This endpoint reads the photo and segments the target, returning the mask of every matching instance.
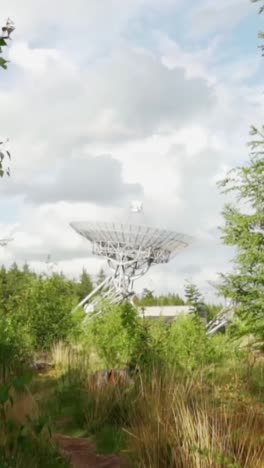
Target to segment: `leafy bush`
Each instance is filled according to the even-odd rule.
[[[28,292],[33,282],[36,277],[36,275],[30,271],[26,264],[21,271],[16,264],[15,262],[8,271],[3,265],[0,271],[0,306],[1,310],[5,313],[11,314],[18,318],[22,318],[21,319],[22,324],[25,320],[25,316],[20,317],[23,312],[23,307],[27,300]]]
[[[188,372],[201,368],[209,364],[220,364],[223,360],[231,351],[231,345],[225,336],[208,337],[202,324],[194,317],[189,316],[187,317],[180,317],[170,325],[168,336],[167,351],[167,358],[171,365],[175,365],[183,371]]]
[[[119,306],[106,305],[102,314],[89,321],[86,328],[86,338],[85,342],[89,347],[97,352],[104,365],[108,368],[120,367],[128,364],[132,367],[140,367],[145,369],[149,366],[156,365],[164,358],[166,327],[164,323],[156,324],[150,321],[144,321],[139,318],[137,311],[130,303],[125,303]]]
[[[122,312],[124,305],[118,306],[105,305],[104,310],[102,314],[89,321],[86,327],[86,337],[85,342],[90,348],[94,347],[99,356],[108,368],[121,366],[125,364],[129,358],[131,346],[130,336],[128,330],[124,325],[122,314]]]
[[[128,302],[119,306],[109,306],[104,313],[88,322],[86,333],[87,340],[102,360],[104,365],[108,368],[122,366],[128,364],[132,368],[137,367],[144,371],[159,367],[161,369],[168,366],[175,368],[175,366],[187,373],[211,364],[219,364],[227,357],[235,353],[227,336],[208,337],[204,327],[196,316],[181,316],[171,323],[166,323],[163,319],[157,320],[148,320],[139,318],[137,312]]]
[[[7,271],[3,266],[0,270],[0,309],[6,316],[12,317],[12,321],[19,334],[21,329],[27,329],[33,343],[37,350],[44,349],[49,349],[52,344],[60,339],[77,340],[82,331],[82,321],[85,313],[80,309],[71,314],[72,308],[78,303],[78,289],[80,285],[68,280],[62,275],[54,274],[50,277],[42,276],[38,276],[29,270],[26,264],[21,271],[15,263]]]
[[[33,282],[28,295],[26,307],[28,315],[30,331],[34,340],[36,349],[49,349],[55,342],[66,339],[73,333],[76,323],[74,318],[71,313],[72,309],[76,303],[76,297],[74,293],[73,285],[60,275],[55,275],[44,280],[40,277]]]
[[[18,327],[16,322],[13,317],[7,316],[0,312],[0,382],[5,383],[13,372],[21,372],[21,366],[26,364],[32,352],[32,341],[27,329],[28,328],[22,326]]]

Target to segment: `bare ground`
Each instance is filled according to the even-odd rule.
[[[96,454],[94,444],[86,438],[81,438],[68,436],[60,434],[56,434],[54,437],[58,444],[62,452],[70,459],[72,468],[125,468],[124,462],[118,457],[114,455],[100,455]]]

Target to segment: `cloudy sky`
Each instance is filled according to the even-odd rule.
[[[26,261],[37,271],[47,269],[46,260],[49,254],[56,268],[76,278],[84,266],[92,275],[96,275],[102,263],[90,255],[88,244],[69,228],[69,221],[96,219],[122,219],[131,199],[143,200],[146,220],[152,224],[170,228],[194,236],[193,244],[165,267],[155,267],[137,287],[148,287],[159,292],[182,291],[185,278],[197,283],[208,298],[212,298],[212,289],[208,284],[217,274],[230,268],[231,250],[221,244],[219,228],[223,222],[220,210],[228,199],[219,193],[216,183],[229,169],[247,160],[248,150],[246,146],[250,124],[263,123],[264,108],[263,89],[263,60],[258,49],[257,34],[264,20],[257,15],[257,7],[248,0],[81,0],[1,0],[1,20],[3,24],[9,16],[15,23],[16,28],[8,53],[10,64],[7,72],[0,72],[0,105],[1,119],[0,136],[9,138],[12,157],[10,179],[0,180],[1,237],[10,236],[14,238],[11,244],[0,252],[0,262],[7,265],[14,261],[20,264]]]

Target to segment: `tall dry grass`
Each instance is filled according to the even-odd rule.
[[[82,346],[70,345],[66,343],[62,342],[57,342],[51,349],[50,357],[57,370],[65,372],[73,369],[77,369],[87,374],[93,371],[102,367],[102,363],[99,358],[96,352],[93,351]]]
[[[202,379],[196,377],[185,381],[172,374],[163,376],[156,373],[148,380],[141,379],[141,393],[134,406],[134,410],[130,415],[129,427],[125,428],[128,439],[128,446],[133,459],[133,467],[148,468],[215,468],[224,466],[231,468],[264,468],[264,446],[263,442],[264,428],[264,414],[258,414],[257,410],[251,407],[232,406],[215,401],[213,394]]]
[[[188,378],[181,373],[175,371],[157,368],[147,373],[136,375],[134,385],[94,385],[88,353],[84,354],[80,350],[58,345],[53,351],[53,359],[57,366],[62,366],[67,373],[67,378],[60,382],[62,386],[58,395],[62,407],[71,406],[71,417],[89,433],[94,434],[102,431],[104,427],[112,427],[114,432],[121,427],[126,437],[126,451],[133,468],[214,468],[222,467],[235,468],[264,468],[264,418],[263,409],[251,399],[241,399],[239,392],[243,391],[240,385],[245,385],[243,373],[225,368],[225,372],[216,375],[214,379],[208,378],[208,372],[200,371]],[[230,387],[226,385],[230,380]]]
[[[51,359],[57,370],[64,372],[68,372],[77,368],[80,373],[84,372],[87,373],[90,367],[90,354],[80,347],[74,347],[63,342],[59,342],[52,347],[51,352]]]

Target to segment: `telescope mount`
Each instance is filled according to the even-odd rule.
[[[107,301],[113,304],[118,304],[124,301],[129,301],[133,303],[134,291],[134,281],[146,274],[152,265],[162,264],[166,263],[180,251],[188,246],[190,239],[188,236],[176,232],[152,227],[135,222],[135,218],[139,218],[143,211],[143,207],[141,202],[136,201],[131,203],[130,212],[130,217],[134,218],[125,223],[119,222],[107,223],[109,222],[78,222],[70,223],[71,227],[78,233],[85,238],[90,241],[92,248],[92,253],[97,256],[106,258],[110,273],[96,288],[79,303],[77,307],[83,307],[86,313],[94,312],[100,313],[100,305],[103,301]]]

